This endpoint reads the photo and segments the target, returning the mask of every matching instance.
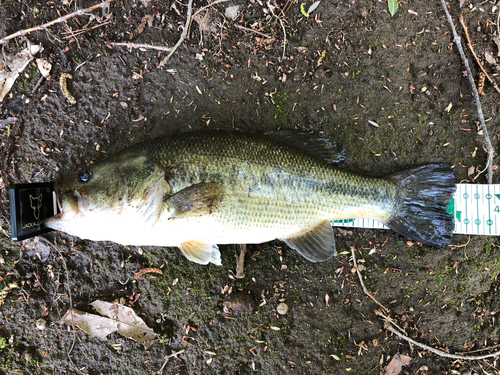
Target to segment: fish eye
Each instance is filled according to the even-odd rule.
[[[80,182],[85,183],[89,181],[90,181],[91,177],[91,173],[87,171],[82,171],[84,172],[80,172],[77,177]]]

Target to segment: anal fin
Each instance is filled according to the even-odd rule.
[[[214,244],[208,244],[200,240],[194,240],[182,243],[179,247],[184,256],[189,260],[199,264],[205,265],[211,263],[222,266],[220,252],[218,246]]]
[[[289,246],[294,249],[311,262],[320,262],[325,261],[336,255],[336,249],[333,228],[329,220],[323,222],[309,231],[283,240]]]

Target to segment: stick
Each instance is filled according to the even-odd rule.
[[[384,328],[395,334],[401,338],[415,345],[431,352],[440,356],[454,359],[465,360],[480,360],[500,356],[500,351],[480,356],[465,356],[447,353],[438,349],[434,348],[418,342],[406,336],[391,326],[386,324]]]
[[[171,357],[177,357],[177,355],[179,355],[185,352],[185,349],[183,349],[181,350],[165,356],[165,361],[161,368],[158,372],[159,375],[162,375],[164,369]]]
[[[159,63],[158,68],[160,68],[164,66],[175,52],[177,49],[183,42],[187,35],[189,26],[191,22],[192,16],[192,6],[193,0],[189,0],[188,5],[186,24],[185,23],[184,29],[178,41],[169,54]]]
[[[98,8],[103,8],[107,5],[114,0],[106,0],[101,3],[85,9],[80,9],[74,12],[58,18],[54,20],[44,24],[31,28],[18,31],[4,38],[0,39],[0,44],[4,44],[9,40],[14,38],[28,34],[35,31],[40,31],[44,30],[53,25],[64,22],[73,17],[84,14]]]
[[[219,3],[226,2],[230,0],[217,0],[213,2],[205,6],[204,6],[198,10],[194,13],[193,18],[194,18],[201,12],[207,8]]]
[[[461,44],[461,40],[457,33],[453,23],[453,21],[449,12],[446,5],[445,0],[441,0],[442,5],[453,33],[455,43],[458,49],[467,72],[467,77],[471,86],[472,92],[476,102],[477,110],[487,149],[488,155],[488,162],[487,166],[488,170],[488,183],[491,184],[492,182],[492,162],[494,154],[494,150],[491,143],[487,130],[482,110],[478,92],[474,82],[469,64],[467,59],[465,55]]]
[[[195,19],[198,14],[207,8],[219,3],[226,2],[230,0],[217,0],[213,2],[205,6],[204,6],[195,12],[191,19],[189,23],[188,30],[188,35],[190,32],[191,24],[193,19]],[[201,30],[200,31],[201,33]],[[189,37],[188,38],[189,40]]]
[[[242,244],[238,246],[240,247],[240,252],[239,256],[237,255],[236,254],[237,265],[236,269],[237,271],[235,277],[239,279],[243,279],[245,277],[244,268],[244,263],[246,248],[246,244]]]
[[[365,294],[370,298],[377,304],[388,314],[390,310],[388,309],[374,298],[366,288],[362,279],[362,276],[358,268],[356,260],[355,251],[354,247],[351,246],[351,250],[354,266],[356,270],[362,287]]]
[[[106,25],[112,22],[110,21],[106,21],[88,28],[81,29],[71,33],[73,35],[67,35],[63,38],[68,39],[74,36],[78,36],[79,35],[95,29]],[[65,32],[64,34],[68,33],[69,32]]]
[[[481,69],[482,71],[488,79],[493,85],[497,92],[500,93],[500,89],[497,85],[495,81],[492,80],[492,79],[485,70],[474,50],[468,33],[468,30],[465,24],[463,19],[463,15],[461,14],[459,18],[461,24],[464,29],[468,43],[468,47],[469,47],[477,63]]]
[[[402,330],[391,318],[385,315],[378,310],[374,312],[385,319],[384,328],[410,343],[429,351],[440,356],[454,359],[467,360],[478,360],[500,356],[500,351],[480,356],[465,356],[447,353],[438,349],[420,343],[410,338],[398,330]],[[361,274],[357,267],[354,247],[351,246],[351,250],[354,264],[361,284],[365,294],[369,297],[380,306],[388,313],[390,311],[377,301],[369,292],[366,288],[362,279]],[[391,324],[398,328],[398,329],[392,327]]]
[[[126,43],[127,42],[122,43],[114,42],[104,42],[108,45],[113,46],[122,46],[132,48],[138,48],[151,49],[169,52],[172,51],[172,48],[168,47],[150,45],[146,44]]]
[[[234,24],[233,26],[242,30],[255,33],[269,39],[273,38],[271,36],[260,32],[252,29],[241,26],[237,24]]]

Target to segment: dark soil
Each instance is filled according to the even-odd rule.
[[[391,18],[383,1],[322,1],[317,10],[305,19],[297,2],[268,4],[264,1],[228,1],[211,7],[202,31],[198,22],[193,22],[189,36],[163,69],[157,67],[166,52],[106,46],[106,42],[131,42],[172,47],[181,35],[187,7],[178,1],[111,2],[109,24],[78,34],[85,25],[100,26],[99,21],[84,14],[27,36],[30,42],[44,45],[42,55],[53,64],[52,79],[45,80],[31,64],[0,106],[0,120],[16,116],[19,121],[1,133],[1,142],[0,287],[7,294],[0,308],[0,373],[152,374],[159,371],[166,355],[185,348],[186,352],[166,363],[165,374],[379,374],[397,352],[412,357],[412,364],[403,368],[402,374],[499,374],[496,360],[463,361],[444,358],[410,345],[384,329],[384,322],[373,312],[379,307],[364,295],[350,257],[350,247],[355,246],[367,288],[391,311],[390,316],[416,341],[452,353],[499,349],[499,242],[497,238],[455,235],[452,247],[439,249],[418,245],[388,230],[336,230],[339,256],[325,263],[312,264],[279,242],[248,246],[244,279],[234,279],[236,246],[221,246],[223,267],[197,265],[186,260],[177,249],[122,246],[81,240],[62,233],[48,233],[41,242],[14,242],[6,235],[10,230],[7,193],[9,183],[52,181],[63,173],[95,161],[126,146],[159,135],[194,129],[233,129],[258,133],[287,127],[321,131],[344,146],[348,157],[342,167],[378,176],[420,163],[447,162],[454,166],[457,181],[485,183],[483,175],[473,182],[467,172],[471,166],[483,170],[486,159],[473,97],[440,2],[402,1],[396,15]],[[89,303],[95,300],[120,301],[133,307],[160,338],[147,352],[140,344],[112,333],[105,342],[59,323],[70,305],[92,313]],[[95,5],[92,1],[37,2],[8,0],[0,2],[0,37],[53,20],[77,9]],[[461,9],[455,0],[450,8],[460,35],[466,39],[457,17],[462,13],[476,51],[489,74],[498,81],[498,66],[485,62],[485,50],[497,55],[496,37],[498,8],[491,2],[466,2]],[[481,100],[495,148],[500,130],[496,120],[500,95],[487,82]],[[78,102],[73,106],[61,93],[58,77],[70,67],[73,78],[67,86]],[[26,45],[24,38],[15,38],[5,45],[4,54],[14,54]],[[162,267],[163,274],[146,274],[135,281],[134,274],[145,267]],[[143,32],[130,38],[147,14],[151,17]],[[481,70],[466,46],[475,79]],[[287,315],[279,315],[275,309],[282,300],[289,306]],[[241,5],[234,21],[226,13],[227,7]],[[272,39],[236,27],[256,28]],[[45,329],[36,328],[39,318],[46,321]],[[195,0],[194,8],[199,9],[208,3]],[[102,16],[100,9],[90,13]]]

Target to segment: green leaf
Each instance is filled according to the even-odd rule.
[[[396,0],[388,0],[388,4],[389,12],[393,17],[396,12],[397,12],[399,6],[398,5],[398,1]]]

